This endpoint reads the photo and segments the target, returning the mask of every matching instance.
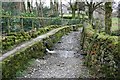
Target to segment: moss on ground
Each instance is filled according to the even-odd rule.
[[[8,57],[2,61],[2,75],[3,79],[8,78],[6,79],[12,80],[17,76],[14,76],[22,70],[24,70],[27,63],[28,62],[32,59],[38,58],[42,58],[44,56],[45,52],[46,45],[45,47],[44,42],[50,43],[49,44],[49,48],[53,46],[54,44],[55,43],[64,35],[69,32],[70,32],[72,27],[67,26],[62,28],[54,34],[47,37],[40,41],[38,41],[30,45],[23,49],[21,49],[21,51],[14,53],[15,54]]]

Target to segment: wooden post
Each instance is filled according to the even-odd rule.
[[[8,33],[10,33],[10,22],[8,17]]]
[[[34,19],[32,19],[32,30],[34,30]]]
[[[21,18],[21,31],[25,32],[24,31],[23,24],[23,18]]]

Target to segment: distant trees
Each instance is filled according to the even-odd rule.
[[[27,1],[27,8],[28,12],[32,13],[30,12],[32,12],[31,7],[30,1],[28,0]]]
[[[60,0],[60,8],[61,12],[60,10],[61,18],[63,18],[63,14],[62,5],[62,0]]]
[[[77,0],[74,1],[70,0],[68,2],[68,3],[70,7],[70,9],[72,12],[72,18],[75,18],[75,12],[77,9],[78,13],[78,17],[81,10],[85,11],[83,10],[85,10],[85,6],[89,7],[88,8],[88,15],[90,23],[92,23],[93,13],[97,8],[103,7],[102,4],[104,2],[95,2],[92,0],[90,2],[87,0],[85,1],[87,2],[80,2]]]
[[[57,17],[58,15],[59,11],[58,13],[58,9],[59,3],[58,5],[58,0],[54,0],[54,13]]]
[[[24,2],[2,2],[2,10],[3,8],[5,12],[9,12],[11,16],[12,15],[20,15],[22,13],[20,12],[25,12],[26,11]]]
[[[43,17],[43,3],[40,1],[42,0],[38,0],[41,2],[38,4],[37,0],[36,1],[36,13],[39,17]]]
[[[21,5],[21,10],[22,12],[26,12],[26,10],[24,0],[22,0]]]
[[[120,18],[120,3],[119,1],[118,8],[118,18]]]
[[[53,2],[54,1],[50,0],[50,4],[51,14],[53,14]]]
[[[71,2],[68,2],[72,11],[72,18],[75,18],[75,13],[77,6],[77,1],[76,1],[73,3],[72,4],[71,0],[69,1]]]
[[[80,11],[85,11],[85,2],[77,2],[77,5],[78,17],[80,17]]]
[[[74,1],[74,2],[71,0],[69,1],[68,2],[69,6],[68,9],[71,10],[72,14],[72,18],[75,18],[76,13],[74,12],[78,11],[78,17],[80,13],[80,11],[85,9],[85,4],[84,6],[85,2],[80,2],[77,0]]]
[[[59,12],[58,9],[59,5],[58,0],[50,0],[50,7],[51,11],[50,16],[58,16]]]
[[[91,24],[94,23],[92,21],[93,17],[93,13],[96,9],[101,7],[101,4],[104,2],[93,2],[93,0],[92,0],[89,2],[86,0],[86,5],[88,8],[88,17]]]

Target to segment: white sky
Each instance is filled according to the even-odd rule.
[[[5,2],[16,2],[25,1],[27,4],[27,0],[0,0],[0,1]],[[41,0],[42,2],[44,2],[44,6],[50,6],[50,0]],[[70,0],[61,0],[62,2],[62,4],[67,4]],[[36,0],[29,0],[30,2],[33,1],[33,5],[34,7],[35,3]],[[118,4],[119,1],[120,3],[120,0],[113,0]],[[105,0],[92,0],[95,1],[107,1]],[[77,0],[80,1],[86,1],[84,0]],[[38,0],[36,1],[39,2],[40,0]],[[109,1],[113,1],[111,0],[106,0]],[[58,0],[59,2],[61,1],[59,0]],[[73,1],[74,1],[76,0],[71,0]],[[87,0],[89,1],[91,0]]]
[[[50,4],[50,0],[41,0],[45,2],[45,5],[49,6]],[[61,0],[63,4],[67,4],[70,0]],[[113,0],[117,3],[120,2],[120,0]],[[58,0],[59,2],[61,1],[59,0]],[[84,2],[86,0],[83,0]],[[71,0],[74,1],[76,0]],[[82,1],[80,0],[77,1]],[[36,0],[34,0],[34,1],[35,1]],[[89,1],[90,0],[88,0],[88,1]],[[99,0],[97,0],[97,1],[98,1]],[[103,1],[104,1],[105,0],[103,0]],[[110,0],[108,0],[108,1],[109,1]]]

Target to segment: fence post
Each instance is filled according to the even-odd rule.
[[[24,32],[23,23],[23,18],[21,18],[21,29],[23,30],[20,30]]]
[[[32,30],[34,30],[34,20],[32,18]]]
[[[8,33],[10,33],[10,21],[8,17],[8,23],[7,21],[8,27]]]

